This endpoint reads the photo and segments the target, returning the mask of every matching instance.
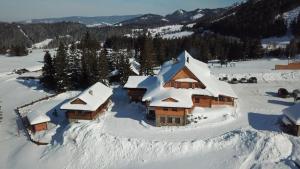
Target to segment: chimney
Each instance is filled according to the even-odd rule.
[[[91,90],[89,90],[89,94],[92,95],[93,95],[93,91]]]

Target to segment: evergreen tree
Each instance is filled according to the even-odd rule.
[[[100,56],[98,58],[98,66],[99,70],[98,75],[98,81],[103,82],[101,83],[107,84],[108,77],[109,71],[108,66],[108,62],[107,57],[108,53],[106,48],[105,48],[100,52]]]
[[[154,53],[152,39],[150,37],[144,36],[142,50],[141,48],[140,57],[140,66],[141,64],[140,73],[142,75],[154,75],[153,69],[156,63],[157,63],[155,58]]]
[[[91,38],[90,34],[87,32],[84,37],[81,41],[80,45],[82,57],[81,58],[82,68],[81,81],[80,79],[81,85],[81,86],[86,87],[87,87],[93,84],[98,81],[99,73],[97,54],[97,50],[99,49],[99,44],[96,40]]]
[[[76,89],[80,87],[80,81],[81,69],[80,56],[77,49],[76,45],[73,43],[72,43],[69,50],[69,53],[67,61],[67,72],[70,83],[70,88],[72,89]]]
[[[61,41],[60,44],[58,48],[57,53],[54,59],[55,74],[55,78],[57,85],[57,91],[62,92],[60,91],[65,91],[69,89],[70,89],[70,80],[67,68],[67,52],[66,46]]]
[[[122,84],[124,85],[127,81],[129,76],[133,74],[132,73],[130,66],[131,66],[129,61],[128,57],[127,57],[123,54],[121,54],[120,60],[120,64],[118,68],[119,68],[120,78],[121,85]]]
[[[53,65],[53,61],[51,56],[48,50],[44,56],[44,65],[42,69],[42,75],[41,82],[46,88],[51,89],[51,90],[56,89],[56,83],[54,75],[55,75],[55,70]]]

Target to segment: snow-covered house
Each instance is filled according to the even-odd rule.
[[[294,105],[283,110],[284,115],[282,119],[282,121],[288,128],[288,129],[293,135],[300,136],[300,103],[298,103]]]
[[[92,86],[84,91],[79,95],[75,98],[68,102],[62,105],[61,108],[62,110],[66,110],[66,115],[70,122],[72,122],[80,120],[91,120],[95,119],[98,115],[104,112],[108,107],[110,102],[110,98],[112,94],[112,89],[99,82],[97,82]]]
[[[48,122],[50,121],[50,117],[49,117],[45,114],[44,114],[36,111],[32,111],[27,114],[27,119],[30,125],[30,129],[31,127],[32,131],[37,132],[41,131],[49,129],[48,128]]]
[[[225,105],[234,106],[237,97],[229,84],[218,80],[211,74],[207,64],[193,58],[189,53],[185,51],[175,59],[168,61],[162,65],[160,72],[155,76],[130,76],[127,83],[125,84],[124,88],[128,90],[128,94],[132,101],[141,101],[146,103],[149,116],[154,116],[157,126],[170,125],[185,125],[187,122],[187,115],[191,113],[195,107],[212,107],[220,105]]]

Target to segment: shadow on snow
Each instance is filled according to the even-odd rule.
[[[257,130],[269,131],[274,132],[281,132],[280,125],[280,120],[282,116],[280,115],[270,115],[257,113],[251,112],[249,114],[248,112],[248,117],[249,125],[253,128]]]

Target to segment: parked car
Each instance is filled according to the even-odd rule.
[[[291,95],[294,97],[295,97],[295,96],[300,94],[300,89],[297,89],[293,90],[293,91]]]
[[[228,83],[234,84],[238,84],[239,82],[236,78],[232,78],[230,82]]]
[[[296,89],[291,93],[293,94],[291,94],[294,99],[294,103],[297,104],[295,103],[300,103],[300,89]]]
[[[14,69],[13,72],[19,75],[29,72],[30,71],[24,68],[22,69]]]
[[[238,81],[241,83],[247,83],[248,82],[246,78],[242,78]]]
[[[287,89],[283,88],[279,88],[278,91],[278,97],[285,98],[289,97],[289,91],[288,93]]]
[[[248,83],[257,83],[257,78],[255,77],[251,77],[248,79]]]
[[[219,78],[219,80],[224,81],[228,81],[228,77],[221,77],[223,78]]]

